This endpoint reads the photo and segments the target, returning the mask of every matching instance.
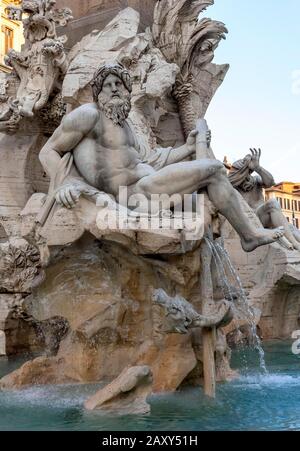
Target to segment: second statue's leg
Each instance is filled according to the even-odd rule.
[[[290,227],[294,236],[296,240],[300,243],[300,230],[298,229],[294,226],[290,225]]]
[[[284,234],[284,228],[282,227],[270,230],[263,228],[255,213],[247,203],[238,191],[234,189],[229,181],[226,172],[218,175],[218,177],[214,177],[208,187],[209,196],[211,200],[219,210],[226,218],[238,233],[241,239],[242,248],[247,252],[251,252],[260,246],[270,244],[280,239]]]
[[[239,193],[234,189],[228,179],[226,171],[223,164],[216,160],[208,160],[204,159],[190,162],[184,162],[168,166],[157,172],[140,180],[134,187],[134,191],[147,195],[149,197],[153,194],[166,194],[170,195],[179,194],[191,194],[194,192],[207,187],[209,198],[220,212],[231,224],[240,236],[243,247],[245,251],[250,252],[260,246],[269,244],[281,238],[285,232],[283,228],[271,230],[264,229],[261,225],[256,215]]]
[[[271,199],[264,204],[257,210],[257,214],[265,227],[280,227],[280,226],[284,227],[284,235],[287,240],[292,244],[292,249],[300,250],[300,243],[296,239],[290,227],[289,223],[285,217],[278,202],[275,199]]]

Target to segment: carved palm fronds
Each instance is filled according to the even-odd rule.
[[[215,66],[209,67],[214,57],[214,53],[221,40],[225,38],[227,31],[224,23],[205,18],[199,21],[199,14],[215,2],[211,0],[161,0],[157,2],[154,16],[153,35],[155,43],[161,50],[168,62],[175,63],[180,67],[180,73],[177,78],[174,94],[178,102],[183,127],[186,135],[194,128],[197,119],[204,116],[211,99],[217,88],[223,80],[229,66],[221,66],[218,71]]]
[[[159,0],[156,5],[154,15],[154,22],[152,30],[155,43],[161,50],[168,61],[178,64],[181,69],[184,66],[191,43],[191,39],[197,25],[197,18],[201,12],[214,3],[214,0]]]

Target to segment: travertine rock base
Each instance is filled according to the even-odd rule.
[[[47,269],[45,282],[26,300],[27,313],[40,322],[56,317],[63,318],[70,324],[70,330],[61,344],[56,357],[40,358],[28,363],[19,370],[3,379],[0,384],[2,388],[20,388],[26,385],[73,382],[89,382],[112,380],[120,375],[126,367],[149,365],[153,374],[153,392],[175,391],[193,371],[197,372],[198,381],[202,379],[202,354],[201,329],[196,329],[186,335],[171,334],[166,336],[163,332],[164,311],[152,301],[153,289],[161,288],[174,295],[176,290],[199,307],[199,286],[200,260],[197,250],[182,256],[150,258],[133,255],[119,244],[96,241],[86,234],[79,242],[65,249],[57,248],[52,252],[52,262]]]

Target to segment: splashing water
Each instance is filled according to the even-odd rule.
[[[255,315],[253,310],[248,302],[247,296],[244,289],[240,278],[237,272],[232,263],[229,255],[226,249],[218,243],[215,244],[220,253],[221,252],[224,257],[230,271],[232,275],[235,279],[238,285],[240,296],[237,301],[237,304],[240,304],[242,300],[242,308],[246,311],[250,318],[249,322],[254,340],[255,347],[259,353],[260,361],[260,367],[266,375],[268,372],[265,361],[265,353],[262,346],[262,342],[260,338],[257,333],[256,325],[255,320]]]
[[[211,250],[216,267],[223,291],[225,297],[228,297],[237,311],[241,313],[245,318],[250,328],[254,347],[257,351],[259,356],[260,366],[261,369],[264,374],[268,374],[265,361],[265,354],[263,349],[261,340],[257,333],[255,318],[255,314],[248,302],[247,296],[244,289],[240,278],[231,261],[226,249],[219,244],[207,238],[205,240]],[[228,279],[226,269],[229,271],[234,280],[237,284],[239,292],[237,299],[232,290],[232,287]]]
[[[209,247],[215,262],[217,273],[218,278],[221,282],[221,287],[223,292],[224,298],[229,297],[232,304],[232,309],[238,311],[237,306],[234,301],[234,298],[231,287],[228,280],[223,262],[220,256],[215,247],[215,243],[208,239],[204,239]],[[247,358],[245,353],[243,353],[243,366],[247,373],[249,371]]]

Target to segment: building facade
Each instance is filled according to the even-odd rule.
[[[266,199],[272,199],[276,198],[280,204],[283,212],[287,219],[290,223],[295,225],[300,230],[300,183],[282,182],[269,189],[265,190]]]
[[[7,6],[14,4],[14,5],[18,6],[23,2],[20,0],[0,0],[0,71],[5,72],[9,72],[10,68],[6,66],[4,62],[4,58],[10,49],[14,49],[19,52],[24,42],[23,29],[22,23],[17,21],[11,20],[7,17],[6,10]]]

